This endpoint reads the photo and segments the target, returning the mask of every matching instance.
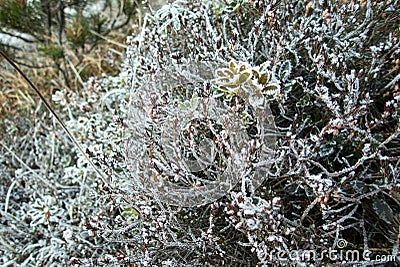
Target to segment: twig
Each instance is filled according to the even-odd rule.
[[[43,95],[39,90],[25,74],[5,53],[1,50],[0,49],[0,54],[10,63],[17,72],[21,74],[21,75],[25,80],[38,95],[46,107],[49,111],[55,118],[60,125],[80,152],[82,153],[88,162],[99,176],[103,182],[104,184],[109,185],[108,180],[105,175],[105,174],[100,171],[94,164],[89,157],[84,151],[83,149],[76,139],[68,129],[64,122],[62,120],[49,104]],[[21,163],[26,164],[21,161]]]
[[[14,180],[11,184],[7,192],[5,204],[5,212],[6,214],[8,209],[9,203],[9,201],[11,194],[13,188],[17,182],[17,180]]]
[[[71,60],[67,57],[66,58],[66,59],[70,66],[72,70],[76,76],[79,82],[82,86],[84,89],[85,85],[79,73],[76,69],[74,65]]]
[[[54,190],[56,190],[56,188],[50,183],[45,179],[43,178],[39,175],[32,169],[17,155],[8,147],[1,141],[0,140],[0,145],[2,146],[17,159],[20,163],[37,177],[41,181],[49,187]]]
[[[116,42],[92,30],[89,30],[89,32],[106,41],[109,43],[116,45],[122,48],[126,49],[128,48],[127,46],[122,44],[118,42]]]
[[[319,197],[316,197],[305,210],[302,215],[300,219],[301,224],[305,218],[311,210],[316,204],[318,201]]]

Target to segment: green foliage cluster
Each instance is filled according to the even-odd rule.
[[[39,38],[44,34],[45,28],[45,22],[44,15],[41,11],[40,7],[36,1],[33,5],[29,5],[24,1],[14,1],[6,0],[0,2],[0,26],[3,30],[13,30],[17,31],[21,33],[27,33]]]

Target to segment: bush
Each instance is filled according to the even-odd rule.
[[[47,265],[57,262],[80,265],[122,265],[135,264],[140,266],[303,265],[341,264],[346,265],[376,264],[379,255],[386,255],[386,264],[396,264],[390,256],[399,256],[399,168],[400,158],[399,135],[399,30],[398,1],[309,1],[199,1],[177,0],[144,17],[141,33],[128,38],[127,56],[119,76],[89,79],[86,90],[75,92],[59,92],[52,97],[63,111],[61,115],[98,168],[107,175],[108,181],[99,180],[81,154],[76,154],[56,127],[52,134],[35,135],[38,141],[19,142],[12,148],[23,153],[18,157],[27,159],[24,166],[15,161],[16,155],[6,149],[12,145],[2,143],[4,176],[18,178],[3,181],[6,209],[1,209],[3,230],[4,262]],[[9,134],[27,126],[5,126]],[[31,129],[40,133],[41,122]],[[362,256],[364,251],[372,251],[368,259]],[[45,170],[45,175],[39,175],[35,170]],[[335,250],[344,254],[327,255]],[[16,218],[24,218],[23,223],[16,223]]]

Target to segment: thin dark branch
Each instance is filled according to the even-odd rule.
[[[104,183],[104,184],[108,185],[108,182],[106,176],[97,168],[89,157],[85,152],[81,146],[76,139],[69,130],[63,121],[59,116],[54,110],[46,99],[40,91],[33,83],[17,65],[1,50],[0,49],[0,53],[9,63],[24,79],[36,93],[42,101],[48,110],[54,117],[61,126],[62,128],[66,133],[77,148],[84,156],[88,162],[93,168],[96,173],[97,173]]]

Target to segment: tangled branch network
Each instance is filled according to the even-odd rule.
[[[274,159],[274,122],[267,102],[262,90],[271,77],[267,71],[262,75],[255,69],[245,64],[239,66],[231,62],[229,68],[216,68],[214,63],[205,62],[201,63],[174,65],[166,67],[151,78],[144,86],[132,93],[128,124],[127,161],[139,187],[164,203],[181,206],[193,206],[206,204],[212,202],[228,193],[242,179],[250,180],[253,187],[258,186],[267,175]]]

